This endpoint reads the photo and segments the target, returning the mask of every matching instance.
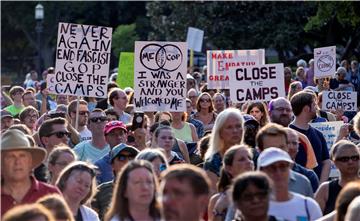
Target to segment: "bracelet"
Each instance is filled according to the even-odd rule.
[[[220,212],[215,209],[214,208],[213,213],[214,217],[218,217],[219,216],[224,217],[226,215],[225,211],[221,212]]]

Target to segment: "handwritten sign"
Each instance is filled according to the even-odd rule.
[[[121,52],[120,54],[117,81],[116,81],[120,88],[125,89],[123,88],[129,87],[133,88],[134,86],[134,53],[132,52]]]
[[[322,97],[323,101],[322,102],[322,110],[332,110],[341,109],[345,111],[357,111],[357,92],[343,91],[324,91]]]
[[[265,64],[265,49],[260,49],[258,50],[225,50],[207,51],[207,58],[208,76],[207,81],[209,89],[229,89],[229,76],[230,68],[234,67],[239,68],[243,68],[257,66]]]
[[[186,99],[187,47],[186,42],[145,42],[139,41],[135,43],[135,55],[134,96],[135,111],[172,111],[177,112],[186,111]]]
[[[331,148],[335,141],[341,127],[344,123],[343,121],[333,121],[331,122],[326,122],[314,123],[310,123],[311,126],[319,130],[324,136],[327,143],[328,150],[330,151]]]
[[[110,59],[112,32],[112,28],[106,27],[66,23],[59,23],[56,56],[55,76],[50,83],[49,92],[56,94],[96,97],[106,97]]]
[[[231,68],[229,73],[230,79],[230,96],[232,101],[236,103],[243,103],[247,101],[269,101],[272,99],[279,97],[285,97],[284,73],[283,71],[284,69],[283,64],[271,64],[267,65],[248,67]]]
[[[204,31],[196,28],[190,27],[188,29],[187,35],[187,39],[186,41],[188,45],[188,48],[193,50],[197,52],[201,52],[203,39],[204,33]]]
[[[336,46],[329,46],[331,47],[315,48],[314,51],[314,76],[318,78],[330,77],[335,75],[336,69]]]

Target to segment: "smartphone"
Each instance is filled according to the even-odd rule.
[[[132,131],[134,131],[138,128],[142,128],[144,120],[144,112],[135,112],[134,115],[132,123]]]

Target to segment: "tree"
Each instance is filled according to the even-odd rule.
[[[112,42],[112,46],[115,56],[119,57],[120,52],[133,52],[134,50],[134,45],[135,41],[139,40],[139,37],[136,32],[136,26],[135,24],[132,24],[128,25],[119,25],[116,29],[113,34]]]

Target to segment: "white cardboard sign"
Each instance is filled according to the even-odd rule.
[[[204,31],[196,28],[190,27],[188,29],[187,35],[187,39],[186,41],[188,45],[188,48],[193,50],[197,52],[201,52],[202,48],[203,39],[204,33]]]
[[[331,47],[315,48],[314,51],[314,77],[319,78],[330,77],[335,75],[336,71],[336,46],[329,46]]]
[[[345,111],[357,111],[357,92],[343,91],[324,91],[322,97],[322,110],[332,110],[341,109]]]

